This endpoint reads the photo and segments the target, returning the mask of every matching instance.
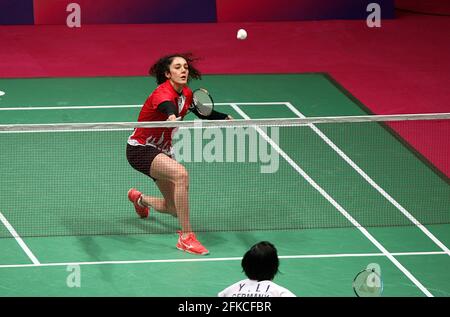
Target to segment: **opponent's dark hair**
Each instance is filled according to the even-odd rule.
[[[170,71],[170,66],[174,58],[181,57],[185,59],[188,63],[189,69],[188,81],[193,78],[194,79],[201,79],[201,73],[194,65],[198,58],[196,58],[190,53],[177,53],[175,54],[167,55],[162,57],[155,63],[151,67],[149,71],[149,75],[156,77],[156,81],[158,85],[163,83],[167,80],[166,73]]]
[[[267,241],[261,241],[250,248],[245,254],[242,260],[241,264],[244,271],[248,278],[252,280],[262,281],[263,280],[272,280],[278,272],[279,262],[277,251],[274,245]]]

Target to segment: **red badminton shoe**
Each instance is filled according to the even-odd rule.
[[[149,215],[149,208],[145,206],[141,206],[139,203],[139,199],[140,199],[142,195],[143,194],[134,188],[131,188],[128,192],[128,199],[133,203],[136,213],[142,218],[147,218]]]
[[[198,255],[207,255],[209,252],[197,239],[194,233],[189,233],[184,239],[182,232],[178,230],[179,237],[177,245],[176,244],[177,249],[190,253]]]

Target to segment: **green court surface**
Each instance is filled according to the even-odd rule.
[[[224,152],[223,162],[198,162],[194,160],[195,146],[184,148],[184,155],[192,150],[191,161],[183,162],[190,174],[191,219],[200,241],[211,251],[208,256],[200,257],[181,252],[175,248],[178,226],[176,219],[162,214],[152,214],[149,219],[138,219],[126,196],[128,188],[134,186],[149,194],[159,195],[153,182],[133,170],[126,161],[124,149],[130,130],[20,133],[0,133],[0,296],[216,296],[219,291],[244,277],[240,264],[241,258],[250,245],[266,239],[277,247],[281,262],[275,282],[304,297],[322,296],[353,297],[352,281],[357,273],[371,263],[380,264],[384,287],[383,296],[450,296],[450,290],[450,224],[450,189],[448,180],[422,160],[384,125],[377,123],[345,123],[271,129],[263,130],[276,146],[264,141],[257,146],[271,154],[277,152],[276,161],[262,163],[249,162],[250,152],[244,162],[228,161]],[[155,87],[153,79],[145,77],[0,79],[0,90],[7,92],[0,100],[0,124],[111,122],[135,122],[143,101]],[[211,75],[192,83],[192,87],[206,86],[213,96],[218,110],[229,113],[236,119],[282,118],[366,115],[365,109],[326,74],[291,74],[287,75]],[[275,166],[275,172],[265,173],[260,171]],[[226,135],[225,129],[217,129],[218,135]],[[350,218],[360,223],[356,228]]]

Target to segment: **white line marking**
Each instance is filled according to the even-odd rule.
[[[365,228],[361,225],[337,202],[322,188],[298,165],[259,127],[254,127],[257,131],[279,154],[312,186],[326,199],[365,236],[393,263],[425,294],[429,297],[434,297],[412,274],[385,249],[383,245],[376,240]],[[231,106],[245,119],[250,119],[236,104]]]
[[[1,134],[9,134],[36,133],[49,133],[68,132],[100,132],[121,131],[132,131],[135,129],[131,128],[123,128],[103,129],[98,129],[92,130],[87,128],[85,129],[70,129],[66,130],[61,129],[51,130],[40,130],[38,129],[34,131],[30,130],[20,131],[0,131]]]
[[[14,264],[0,265],[1,268],[43,267],[65,266],[72,265],[107,265],[114,264],[118,265],[133,264],[160,263],[174,263],[197,262],[213,262],[234,261],[238,261],[242,260],[242,257],[212,258],[203,258],[187,259],[176,259],[154,260],[132,260],[122,261],[118,260],[116,261],[74,262],[45,263],[33,264]],[[279,256],[280,259],[310,259],[350,257],[381,257],[386,256],[382,253],[357,253],[353,254],[349,253],[347,254],[329,254],[307,255],[293,255]],[[440,251],[438,252],[415,252],[393,253],[391,254],[395,256],[414,256],[437,255],[445,255],[445,252]]]
[[[288,258],[292,259],[297,258],[322,258],[345,257],[367,257],[386,256],[382,253],[366,253],[356,254],[350,253],[348,254],[336,254],[314,255],[307,255],[285,256],[278,256],[281,258]],[[396,256],[406,256],[429,255],[445,255],[446,253],[442,251],[434,251],[430,252],[405,252],[391,253],[391,255]]]
[[[38,260],[22,239],[17,233],[13,227],[0,211],[0,220],[5,226],[23,250],[34,264],[35,265],[39,265],[40,263]]]
[[[308,124],[318,136],[324,141],[343,159],[359,174],[387,200],[399,210],[415,225],[437,245],[450,256],[450,250],[425,227],[391,196],[382,188],[371,178],[355,163],[337,146],[318,128],[313,124]],[[296,115],[301,118],[306,118],[301,112],[290,103],[287,103],[288,108]]]
[[[134,105],[103,105],[81,106],[40,106],[18,107],[0,108],[0,111],[23,111],[44,110],[64,110],[87,109],[103,109],[126,108],[140,108],[144,105],[140,104]],[[288,102],[235,102],[232,104],[247,105],[253,106],[256,105],[284,105]],[[231,105],[231,103],[214,103],[214,105],[225,106]]]
[[[23,111],[44,110],[64,110],[85,109],[103,109],[124,108],[135,108],[142,107],[142,105],[112,105],[96,106],[92,105],[94,106],[42,106],[32,107],[34,106],[28,107],[16,107],[4,108],[0,108],[0,111]]]

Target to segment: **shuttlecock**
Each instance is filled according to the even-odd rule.
[[[237,33],[237,39],[241,40],[245,40],[247,37],[247,33],[245,29],[239,29]]]

